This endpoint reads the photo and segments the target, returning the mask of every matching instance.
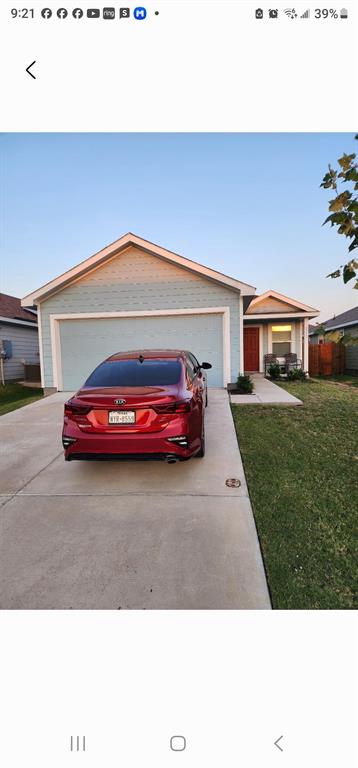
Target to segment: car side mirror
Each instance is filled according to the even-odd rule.
[[[202,362],[200,367],[205,370],[208,370],[212,368],[212,364],[211,364],[208,362]]]

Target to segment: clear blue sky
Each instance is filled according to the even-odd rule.
[[[1,155],[5,204],[2,218],[1,291],[21,297],[86,258],[129,231],[256,286],[259,292],[271,288],[320,308],[322,320],[357,304],[357,293],[337,280],[326,280],[325,275],[347,259],[347,242],[327,226],[320,226],[327,215],[328,193],[319,186],[329,162],[333,164],[342,153],[355,151],[358,147],[351,134],[10,134],[1,136]]]

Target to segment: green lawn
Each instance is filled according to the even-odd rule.
[[[324,377],[323,381],[330,381],[343,384],[354,387],[358,387],[358,375],[356,376],[351,375],[347,374],[338,374],[328,377]],[[315,381],[322,381],[322,379],[315,379]]]
[[[43,397],[43,393],[41,389],[29,388],[16,383],[11,383],[4,386],[0,385],[0,415],[4,414],[22,407]]]
[[[252,405],[232,406],[235,423],[266,568],[273,606],[282,609],[350,609],[357,606],[358,582],[357,549],[358,531],[358,394],[355,389],[315,380],[309,383],[280,384],[283,388],[304,401],[303,407]]]

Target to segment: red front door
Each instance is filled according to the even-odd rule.
[[[248,327],[244,327],[244,370],[250,372],[259,372],[259,327]]]

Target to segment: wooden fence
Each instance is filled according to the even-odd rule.
[[[327,376],[344,373],[345,367],[345,348],[343,344],[331,342],[309,345],[309,373],[313,376]]]

